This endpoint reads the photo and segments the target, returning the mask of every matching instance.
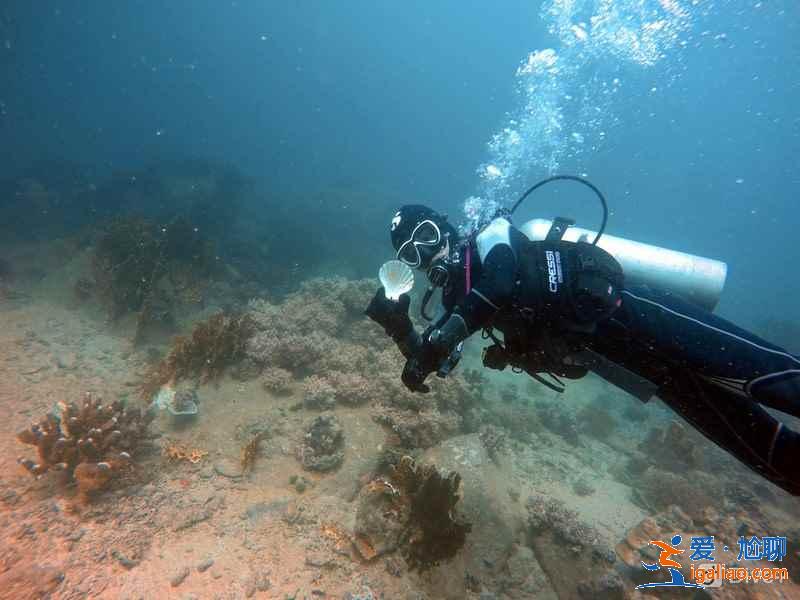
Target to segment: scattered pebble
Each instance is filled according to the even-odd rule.
[[[62,369],[69,370],[75,369],[77,365],[77,355],[73,352],[65,352],[57,354],[56,359],[56,363],[58,367]]]
[[[196,566],[197,571],[202,573],[209,569],[214,563],[214,560],[211,558],[207,558]]]
[[[177,523],[174,527],[174,531],[180,531],[191,527],[198,523],[208,520],[211,516],[212,512],[208,507],[203,509],[195,509],[190,511],[181,519]]]
[[[178,587],[186,578],[190,574],[190,570],[188,567],[184,567],[181,569],[170,578],[170,585],[173,587]]]
[[[116,550],[112,550],[111,553],[112,557],[116,559],[123,567],[129,570],[137,566],[140,563],[136,560],[132,560],[120,552]]]
[[[248,579],[244,584],[244,593],[246,598],[250,598],[256,593],[256,588],[255,584],[252,580]]]
[[[244,583],[245,597],[252,597],[256,591],[266,592],[271,588],[271,582],[265,573],[260,574],[252,574]]]
[[[305,563],[307,566],[318,567],[324,567],[328,566],[333,562],[331,557],[321,554],[308,554],[305,559]]]

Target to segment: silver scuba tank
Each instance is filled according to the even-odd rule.
[[[626,282],[645,285],[682,296],[709,311],[713,311],[719,300],[727,277],[727,265],[723,262],[608,235],[603,233],[597,245],[612,255],[622,265]],[[532,219],[518,228],[530,241],[541,241],[545,239],[554,221],[544,219]],[[595,238],[597,232],[569,226],[561,239],[572,242],[585,241],[591,243]]]

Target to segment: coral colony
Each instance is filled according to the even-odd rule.
[[[93,493],[104,489],[117,476],[132,464],[133,457],[153,416],[138,409],[128,409],[120,402],[116,401],[104,405],[100,399],[87,395],[80,404],[59,402],[60,415],[50,414],[17,435],[18,441],[37,447],[37,460],[21,458],[19,462],[33,475],[38,477],[50,471],[61,472],[69,482],[75,480],[80,495],[87,500]]]

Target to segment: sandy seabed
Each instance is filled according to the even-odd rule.
[[[610,475],[620,458],[618,447],[592,440],[579,449],[545,432],[537,445],[515,446],[490,459],[476,434],[455,435],[426,450],[421,458],[462,473],[464,513],[473,528],[457,557],[423,573],[410,570],[398,551],[365,562],[339,535],[353,530],[358,492],[367,484],[387,434],[371,417],[370,407],[337,406],[334,411],[346,433],[345,460],[339,469],[325,475],[303,471],[295,450],[313,413],[296,407],[303,402],[299,388],[281,396],[266,392],[258,379],[239,381],[229,378],[198,388],[200,415],[190,423],[178,424],[162,413],[151,426],[152,438],[138,457],[136,468],[89,504],[77,502],[73,492],[48,475],[36,481],[16,463],[18,457],[32,454],[14,436],[63,400],[78,400],[86,394],[140,403],[136,390],[148,365],[146,354],[134,348],[128,336],[117,334],[103,319],[60,300],[43,301],[32,295],[0,301],[0,599],[53,598],[307,599],[318,598],[429,600],[441,598],[576,598],[575,589],[545,570],[526,543],[528,522],[525,501],[532,494],[545,492],[591,524],[601,545],[611,549],[649,513],[631,500],[631,489]],[[719,589],[710,593],[725,598],[800,598],[800,588],[788,583]],[[268,429],[251,471],[242,474],[239,455],[254,425]],[[776,528],[792,526],[792,506],[784,497],[768,515]],[[162,450],[171,445],[205,453],[198,463],[169,459]],[[625,591],[608,597],[645,598],[627,580]],[[572,387],[576,396],[601,383],[593,379]],[[588,481],[594,493],[576,494],[574,481]]]

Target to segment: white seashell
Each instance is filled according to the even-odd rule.
[[[409,266],[398,260],[390,260],[382,265],[379,271],[379,278],[385,290],[385,294],[388,299],[395,301],[399,299],[400,295],[409,291],[413,287],[414,281],[414,277],[413,272]]]

